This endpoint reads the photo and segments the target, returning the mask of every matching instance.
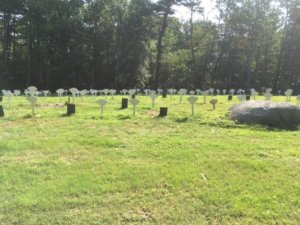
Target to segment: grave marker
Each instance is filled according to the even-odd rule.
[[[59,98],[60,96],[60,101],[61,103],[61,98],[64,92],[64,89],[57,89],[56,92],[58,96]]]
[[[122,102],[121,109],[127,109],[128,107],[128,99],[126,98],[122,98]]]
[[[168,113],[168,108],[166,107],[160,107],[160,112],[159,117],[166,117]]]
[[[101,112],[101,116],[103,116],[104,108],[104,107],[108,102],[106,100],[102,99],[96,102],[100,105]]]
[[[29,96],[28,98],[27,96],[27,100],[31,103],[32,112],[32,116],[36,115],[35,114],[35,106],[38,99],[36,96]]]
[[[189,102],[192,106],[192,116],[196,115],[195,114],[195,105],[198,100],[199,99],[195,96],[190,96],[188,99]]]
[[[149,97],[152,99],[152,108],[154,108],[155,104],[155,100],[156,100],[158,96],[154,93],[151,93]]]
[[[130,102],[133,106],[133,115],[137,114],[136,113],[136,109],[137,107],[140,103],[141,102],[137,99],[134,98],[130,99]]]
[[[73,104],[75,104],[75,98],[76,96],[79,92],[77,88],[72,88],[68,90],[71,92],[73,99]]]

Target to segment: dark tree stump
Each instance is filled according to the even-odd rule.
[[[160,112],[159,116],[162,117],[163,117],[167,116],[168,112],[168,108],[166,107],[160,107]]]
[[[75,114],[76,110],[75,109],[75,104],[67,104],[67,115],[69,116],[73,114]]]
[[[122,102],[121,109],[127,109],[128,107],[128,99],[126,98],[122,98]]]
[[[246,101],[250,101],[251,100],[251,96],[249,95],[246,96]]]
[[[234,96],[230,95],[228,97],[228,101],[232,101],[233,97]]]
[[[130,97],[133,99],[135,99],[135,94],[134,94]]]

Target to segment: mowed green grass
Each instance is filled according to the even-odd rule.
[[[25,97],[15,97],[12,109],[7,109],[7,99],[3,103],[6,114],[5,118],[0,118],[0,224],[108,224],[181,224],[185,225],[222,224],[300,224],[300,131],[273,130],[263,126],[254,126],[236,124],[228,118],[228,111],[231,105],[237,103],[237,99],[229,103],[225,97],[218,97],[219,103],[215,111],[210,104],[202,104],[202,96],[196,106],[196,115],[191,118],[191,107],[184,96],[183,104],[179,104],[179,97],[158,98],[155,108],[151,109],[151,101],[149,97],[136,96],[141,101],[136,116],[132,116],[132,106],[125,110],[121,110],[121,96],[106,99],[110,102],[105,108],[104,117],[100,118],[100,108],[95,102],[102,97],[85,97],[83,102],[77,98],[76,115],[69,117],[65,117],[66,109],[57,97],[39,97],[35,118],[30,118],[31,108]],[[157,118],[160,105],[169,107],[169,115],[165,118]],[[275,101],[284,101],[285,97],[275,97]]]

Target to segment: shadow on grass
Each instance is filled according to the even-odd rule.
[[[128,115],[119,115],[118,114],[117,119],[121,120],[125,120],[130,119],[132,118]]]

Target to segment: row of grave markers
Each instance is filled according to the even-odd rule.
[[[97,96],[97,92],[105,94],[105,98],[108,94],[113,97],[118,91],[111,89],[106,89],[99,91],[91,89],[90,91],[86,90],[82,90],[80,91],[76,88],[72,88],[68,90],[72,94],[73,100],[73,104],[75,104],[75,98],[80,95],[82,97],[88,94],[95,96]],[[210,89],[206,91],[202,91],[198,88],[195,93],[192,89],[189,93],[191,96],[188,100],[192,106],[192,115],[194,115],[194,107],[199,98],[194,95],[203,94],[203,103],[207,104],[206,103],[206,98],[209,94],[213,96],[215,89]],[[28,100],[31,104],[32,110],[32,114],[35,115],[34,109],[36,102],[37,104],[38,96],[40,93],[36,87],[30,85],[24,92]],[[132,97],[130,101],[133,106],[133,113],[135,116],[137,106],[141,102],[133,97],[135,94],[139,93],[140,89],[132,89],[128,90],[124,89],[120,92],[123,94],[128,94]],[[159,95],[156,94],[162,94],[163,90],[158,88],[157,92],[149,89],[145,89],[144,91],[152,100],[152,107],[156,106],[155,105],[155,101]],[[12,100],[13,96],[19,96],[21,93],[21,91],[15,90],[13,94],[11,91],[2,90],[2,93],[8,98],[9,108],[10,108],[12,104]],[[179,104],[181,104],[183,99],[184,95],[188,94],[188,90],[186,89],[181,89],[177,91],[176,89],[168,89],[168,91],[171,95],[179,94],[180,98]],[[250,95],[246,96],[244,90],[240,89],[237,92],[239,101],[250,100]],[[272,96],[272,89],[268,88],[270,89],[266,89],[266,93],[264,94],[265,100],[271,100]],[[103,115],[104,107],[107,103],[107,101],[103,99],[98,101],[98,102],[101,107],[101,113]],[[64,93],[68,93],[69,92],[63,89],[57,89],[57,94],[60,98],[60,102]],[[289,89],[284,93],[287,97],[287,101],[290,101],[293,90]],[[251,89],[251,97],[255,100],[259,93],[255,91],[255,89]],[[231,94],[227,100],[232,100],[232,97],[236,90],[232,89],[228,92]],[[214,109],[218,101],[217,99],[211,99],[210,103],[212,104]],[[46,97],[50,92],[48,91],[42,91]],[[296,97],[299,102],[300,100],[300,95]],[[223,94],[225,94],[227,90],[223,90]],[[1,105],[2,110],[3,112],[3,108]],[[218,88],[217,91],[218,94]]]
[[[171,95],[171,96],[177,94],[181,96],[189,94],[192,95],[205,95],[203,96],[212,95],[210,96],[223,94],[224,95],[228,94],[231,95],[237,94],[238,95],[246,95],[246,91],[242,89],[234,90],[236,89],[231,89],[227,91],[226,89],[221,90],[212,88],[203,91],[199,89],[187,91],[189,90],[183,88],[178,90],[174,89],[167,89],[167,93]],[[61,88],[56,90],[57,97],[61,97],[68,94],[69,92],[73,95],[80,96],[84,96],[88,95],[95,96],[100,95],[109,96],[107,95],[113,96],[117,94],[117,90],[113,89],[108,89],[98,90],[94,89],[86,90],[88,89],[79,90],[74,87],[67,90]],[[39,96],[43,94],[46,98],[51,92],[48,90],[39,91],[35,86],[31,86],[24,90],[25,97],[32,96]],[[142,90],[140,89],[122,89],[119,93],[122,95],[127,95],[141,94]],[[19,90],[15,90],[12,92],[8,90],[2,90],[3,96],[18,96],[23,93]],[[163,95],[163,89],[152,90],[150,89],[144,89],[143,92],[147,95],[154,93],[159,95]],[[250,95],[254,97],[260,95],[253,87],[250,91]],[[283,93],[287,96],[291,96],[294,91],[292,89],[288,89]],[[268,87],[262,95],[268,94],[272,94],[272,89]],[[278,91],[279,96],[281,93],[281,91]]]

